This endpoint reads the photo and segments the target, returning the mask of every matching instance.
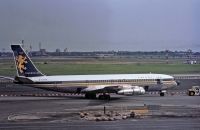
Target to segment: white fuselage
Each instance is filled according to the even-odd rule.
[[[163,89],[167,89],[171,87],[176,86],[176,83],[173,77],[168,75],[160,74],[104,74],[102,75],[71,75],[51,76],[47,76],[31,77],[27,78],[30,79],[33,83],[27,85],[39,88],[46,89],[63,92],[67,92],[76,93],[76,92],[80,93],[80,92],[93,91],[102,89],[106,86],[114,86],[116,90],[119,89],[126,89],[126,87],[135,86],[148,87],[148,91],[159,91]]]

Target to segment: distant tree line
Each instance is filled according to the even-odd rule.
[[[66,56],[77,57],[75,56],[84,57],[86,56],[91,57],[118,57],[116,56],[122,57],[126,56],[127,57],[135,56],[136,57],[147,57],[152,58],[150,57],[167,58],[171,58],[169,57],[176,58],[200,58],[200,52],[184,51],[154,51],[150,52],[138,51],[102,51],[84,52],[58,52],[60,51],[54,52],[48,52],[44,49],[40,51],[35,51],[29,52],[29,55],[33,57],[44,56]],[[11,57],[13,56],[12,52],[0,52],[0,57]]]

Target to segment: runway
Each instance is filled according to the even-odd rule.
[[[187,96],[168,96],[164,97],[144,95],[145,96],[129,97],[120,97],[116,96],[110,101],[88,100],[83,99],[79,96],[63,97],[0,97],[0,112],[1,110],[0,119],[0,129],[40,129],[90,129],[94,129],[98,130],[103,129],[164,129],[199,129],[200,125],[200,104],[198,96],[191,97]],[[150,107],[152,113],[158,114],[157,116],[142,118],[131,119],[116,121],[106,121],[102,122],[90,121],[84,120],[79,117],[78,112],[82,110],[86,110],[90,108],[97,109],[102,108],[103,112],[103,106],[114,107],[118,107],[122,110],[126,109],[131,106],[142,106],[145,104]],[[44,119],[43,120],[42,116],[48,116],[53,114],[52,118]],[[32,116],[36,116],[40,115],[41,119],[36,118],[32,118]],[[22,117],[26,115],[31,116],[30,118]],[[160,116],[159,113],[164,113],[165,116]],[[18,117],[23,116],[20,118],[12,119],[12,117]],[[168,112],[168,115],[165,114]]]
[[[184,92],[193,85],[199,85],[199,79],[189,80],[182,79],[180,86],[169,92],[178,92],[177,94],[173,95],[169,94],[164,97],[160,97],[159,94],[148,94],[140,96],[129,96],[131,97],[112,95],[113,98],[109,101],[95,100],[86,100],[83,96],[79,95],[70,95],[56,96],[58,93],[25,87],[17,85],[18,86],[10,86],[7,83],[6,86],[1,86],[0,91],[0,95],[8,95],[6,96],[0,96],[0,129],[19,130],[27,130],[44,129],[53,130],[57,129],[60,130],[64,129],[73,130],[81,130],[85,129],[90,130],[99,130],[106,129],[104,130],[129,129],[146,129],[150,130],[159,129],[163,129],[167,130],[171,129],[176,130],[180,129],[185,130],[191,129],[192,130],[199,130],[200,126],[200,103],[199,96],[194,96],[192,97],[188,96],[184,93],[179,93]],[[109,121],[90,121],[80,118],[79,112],[92,110],[99,111],[103,111],[103,106],[106,106],[108,112],[117,108],[119,111],[123,111],[131,109],[136,107],[147,106],[149,111],[148,116],[143,116],[139,118],[131,118],[123,120]],[[20,96],[20,94],[54,94],[54,96],[47,96],[43,95],[39,96],[24,95]],[[11,96],[8,94],[19,94],[16,96]]]
[[[134,129],[145,130],[143,129],[152,130],[158,129],[171,130],[190,130],[188,129],[195,130],[199,130],[199,120],[193,119],[188,120],[182,119],[172,119],[168,120],[164,119],[162,120],[158,119],[150,120],[148,119],[146,120],[139,121],[135,120],[130,121],[112,122],[86,122],[88,123],[82,122],[74,123],[68,122],[70,123],[32,123],[8,124],[1,124],[0,129],[5,129],[14,130],[18,129],[23,130],[34,130],[38,129],[47,130],[56,130],[54,129],[63,130],[75,130],[73,129],[80,130],[115,130]]]

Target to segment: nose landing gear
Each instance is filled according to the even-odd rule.
[[[165,94],[166,93],[160,92],[160,96],[164,96]]]
[[[160,90],[160,95],[161,97],[165,96],[166,90],[162,90],[161,92]]]

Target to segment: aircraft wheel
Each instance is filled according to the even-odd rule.
[[[98,99],[102,100],[103,99],[103,95],[99,95],[98,98]]]
[[[192,91],[189,91],[189,96],[194,96],[196,94]]]
[[[86,99],[96,99],[96,94],[94,93],[86,93],[85,96]]]
[[[98,99],[99,98],[101,100],[110,100],[110,95],[106,94],[104,95],[99,95]]]
[[[110,100],[110,95],[105,95],[105,99],[108,100]]]
[[[164,96],[166,94],[164,92],[160,92],[160,96]]]

